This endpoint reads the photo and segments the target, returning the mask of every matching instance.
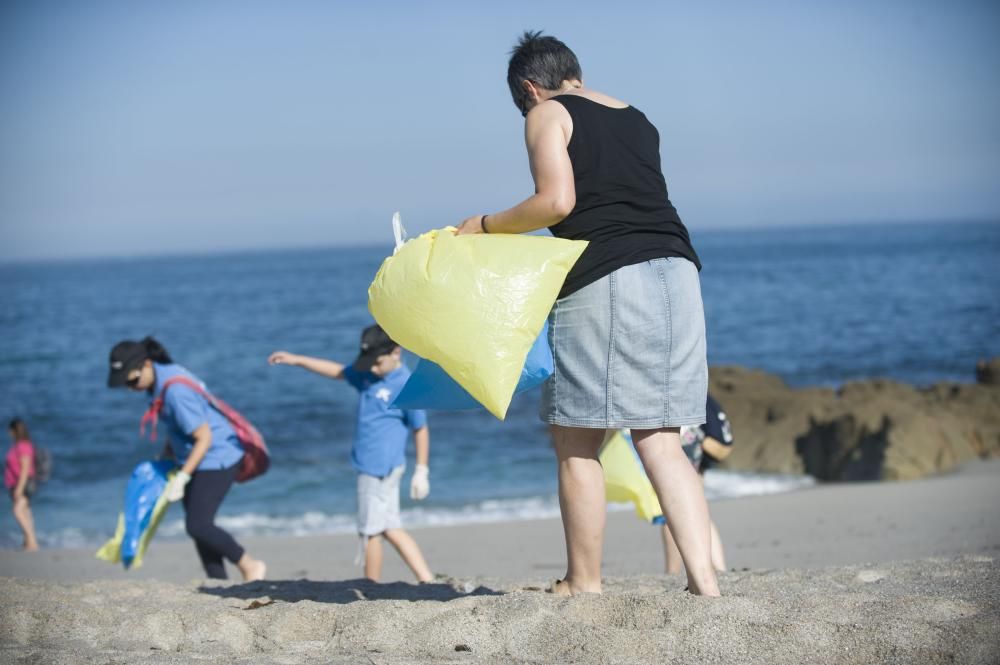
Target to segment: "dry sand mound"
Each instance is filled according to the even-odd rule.
[[[6,663],[552,663],[776,663],[995,663],[1000,653],[1000,565],[989,556],[820,569],[732,572],[722,576],[724,599],[693,598],[679,589],[676,577],[610,578],[602,595],[561,599],[540,591],[538,582],[516,584],[487,579],[447,580],[427,585],[294,581],[208,586],[106,581],[74,584],[5,578],[0,583],[5,602],[0,613],[0,660]]]

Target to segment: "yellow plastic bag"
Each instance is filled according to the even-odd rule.
[[[455,236],[453,227],[431,231],[403,244],[381,267],[369,289],[369,311],[393,340],[421,357],[435,362],[499,420],[504,418],[529,350],[539,333],[570,269],[588,243],[547,237],[506,234]]]
[[[641,519],[651,522],[656,518],[664,515],[652,486],[632,451],[632,446],[619,430],[605,443],[599,455],[599,459],[604,471],[607,502],[630,502],[634,504],[636,512]]]

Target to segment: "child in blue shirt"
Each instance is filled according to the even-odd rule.
[[[375,581],[380,577],[383,557],[382,542],[383,536],[394,547],[420,582],[431,581],[433,577],[416,542],[401,526],[399,502],[399,486],[405,467],[405,448],[410,432],[413,432],[416,451],[416,465],[410,486],[411,499],[422,500],[429,494],[429,431],[425,412],[421,410],[402,410],[390,406],[411,374],[401,359],[401,349],[377,324],[363,330],[359,355],[352,365],[280,351],[272,353],[268,364],[297,366],[332,379],[344,380],[359,392],[357,423],[351,454],[352,465],[358,473],[358,532],[364,543],[366,577]]]

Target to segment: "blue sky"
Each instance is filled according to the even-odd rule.
[[[411,233],[458,222],[466,216],[508,207],[532,191],[522,140],[522,120],[510,101],[504,78],[508,50],[522,29],[540,28],[565,40],[581,59],[587,85],[625,99],[645,112],[661,131],[664,168],[673,201],[691,230],[819,223],[1000,218],[1000,8],[991,2],[544,2],[373,2],[5,2],[0,7],[0,236],[6,259],[189,252],[389,242],[391,212],[400,210]]]

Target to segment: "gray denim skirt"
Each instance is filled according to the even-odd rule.
[[[554,371],[543,386],[540,417],[548,424],[586,428],[624,428],[653,429],[705,423],[708,379],[704,314],[697,267],[685,258],[656,259],[624,267],[556,302],[549,318],[549,342],[553,353]]]

